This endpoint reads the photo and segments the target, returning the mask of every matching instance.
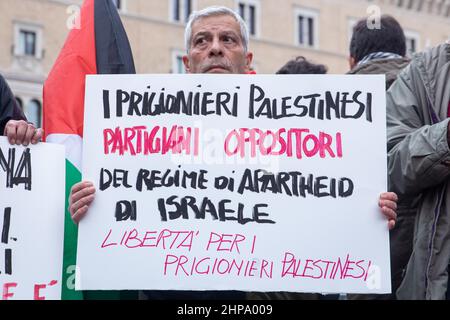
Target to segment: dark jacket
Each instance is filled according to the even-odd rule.
[[[16,120],[26,120],[26,118],[20,107],[19,107],[13,94],[5,79],[0,75],[0,135],[3,135],[6,123],[11,119]]]
[[[409,261],[405,277],[397,293],[399,299],[445,299],[449,274],[447,269],[450,258],[450,154],[447,135],[448,120],[448,105],[450,98],[450,44],[444,44],[425,52],[416,54],[411,63],[400,75],[387,94],[387,123],[389,164],[388,168],[391,188],[400,195],[412,196],[422,194],[415,226],[413,252]]]

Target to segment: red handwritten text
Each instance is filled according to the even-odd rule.
[[[256,157],[258,153],[264,156],[270,155],[275,156],[285,155],[288,157],[295,157],[301,160],[304,156],[310,158],[318,155],[321,158],[329,157],[332,158],[343,158],[342,143],[342,133],[337,133],[333,136],[322,131],[317,135],[310,133],[309,129],[302,129],[294,128],[287,130],[283,128],[275,132],[270,130],[265,131],[255,128],[240,128],[230,132],[225,139],[224,150],[229,157],[237,154],[242,158],[249,156],[252,158]]]
[[[291,276],[293,278],[299,277],[317,279],[345,279],[350,278],[366,280],[371,263],[371,261],[361,260],[356,261],[350,259],[350,255],[347,255],[345,259],[338,258],[337,260],[305,259],[302,260],[297,258],[292,253],[286,252],[282,261],[282,269],[281,276],[282,278]]]
[[[115,233],[114,234],[111,228],[105,237],[101,246],[102,249],[117,246],[123,246],[131,249],[148,247],[149,248],[176,249],[187,249],[189,252],[192,248],[194,237],[199,233],[194,231],[176,231],[165,229],[158,231],[147,231],[139,232],[136,228],[119,234]]]
[[[211,231],[206,250],[209,251],[210,247],[218,251],[222,251],[235,252],[240,253],[239,246],[241,242],[245,241],[246,237],[240,234],[218,234]]]
[[[41,300],[46,300],[45,291],[47,289],[58,284],[58,280],[53,280],[46,284],[34,284],[30,289],[29,294],[29,299]],[[16,282],[8,282],[3,284],[2,300],[9,300],[15,298],[17,298],[16,294],[17,288],[19,290],[20,284]],[[22,283],[22,290],[20,299],[28,299],[28,298],[24,297],[24,286]]]
[[[190,258],[184,255],[177,256],[177,255],[168,254],[165,259],[164,266],[164,275],[167,276],[169,274],[177,276],[179,275],[183,276],[204,275],[226,275],[246,277],[269,278],[273,278],[273,272],[274,262],[266,259],[258,260],[234,259],[204,257],[196,257]]]
[[[181,126],[173,126],[170,128],[156,126],[149,130],[144,126],[136,126],[128,128],[103,129],[104,147],[104,154],[116,154],[123,155],[126,153],[132,155],[145,154],[143,155],[154,154],[166,154],[170,152],[174,154],[179,154],[184,153],[188,155],[192,154],[196,156],[199,152],[199,128],[185,128]]]

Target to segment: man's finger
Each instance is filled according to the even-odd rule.
[[[78,183],[77,183],[72,186],[71,191],[71,195],[72,195],[77,192],[83,189],[88,187],[92,187],[93,185],[93,183],[89,181],[83,181]]]
[[[22,142],[22,143],[24,146],[28,146],[32,141],[33,136],[34,136],[37,129],[32,126],[33,125],[29,125],[27,128],[24,139]]]
[[[391,230],[395,227],[396,221],[394,220],[389,220],[388,225],[389,230]]]
[[[382,207],[387,207],[392,209],[393,210],[397,210],[397,203],[393,201],[389,200],[380,200],[379,202],[379,206]]]
[[[76,201],[71,204],[71,209],[69,210],[71,213],[75,213],[76,212],[81,208],[85,206],[89,207],[89,206],[92,202],[94,199],[95,195],[92,194],[82,198]]]
[[[393,210],[387,207],[382,207],[382,213],[389,219],[391,219],[396,220],[397,216],[396,212]]]
[[[14,145],[16,140],[17,134],[17,127],[14,123],[14,121],[9,121],[6,126],[5,129],[4,135],[7,137],[10,144]]]
[[[95,194],[95,187],[91,186],[92,187],[87,187],[82,189],[71,195],[71,202],[72,204],[75,203],[83,198],[90,196]]]
[[[17,126],[16,137],[16,142],[15,140],[16,145],[20,145],[24,141],[26,133],[28,128],[28,124],[24,121],[20,121]]]
[[[31,143],[33,144],[37,144],[40,140],[41,142],[44,133],[43,129],[39,128],[34,131],[34,135],[32,136]]]
[[[93,200],[95,196],[95,194],[92,194],[77,200],[70,199],[69,210],[70,214],[73,215],[77,210],[85,205],[88,205],[88,207]]]
[[[398,201],[398,197],[396,193],[392,192],[385,192],[380,195],[380,200],[389,200],[397,202]]]
[[[78,224],[80,220],[84,217],[88,210],[88,208],[89,207],[85,206],[76,211],[72,216],[72,221],[73,219],[74,223]]]

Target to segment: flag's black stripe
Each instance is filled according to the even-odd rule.
[[[136,72],[132,53],[128,38],[116,8],[110,0],[101,0],[94,3],[95,38],[97,73],[100,74],[135,74]]]

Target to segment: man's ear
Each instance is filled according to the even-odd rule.
[[[189,60],[188,56],[186,55],[185,54],[182,58],[183,63],[186,71],[188,73],[190,73]]]
[[[356,61],[354,57],[350,56],[348,57],[350,58],[348,58],[350,70],[353,69],[356,65]]]
[[[245,71],[250,71],[252,62],[253,60],[253,53],[251,52],[247,52],[246,57],[246,68],[247,70]]]

